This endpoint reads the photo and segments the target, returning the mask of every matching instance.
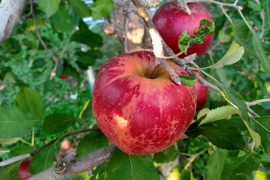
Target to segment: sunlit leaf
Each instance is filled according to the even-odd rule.
[[[224,33],[224,31],[220,30],[218,34],[218,37],[219,41],[225,43],[230,41],[231,38],[232,37]]]
[[[221,106],[223,107],[219,107],[215,109],[214,109],[207,113],[206,117],[201,121],[199,125],[203,125],[204,124],[209,123],[220,120],[229,119],[230,119],[233,114],[237,114],[238,113],[236,109],[234,107],[230,106]]]
[[[38,4],[41,9],[45,12],[48,17],[52,16],[58,9],[58,8],[60,4],[61,0],[38,0]]]
[[[230,65],[235,63],[239,61],[243,55],[244,53],[244,48],[238,44],[234,41],[233,41],[225,55],[224,55],[222,59],[221,59],[215,64],[211,66],[207,67],[208,68],[221,68],[225,66],[226,65]]]
[[[92,15],[94,20],[104,17],[109,16],[111,12],[113,9],[114,5],[113,0],[97,0],[95,3],[95,4],[92,11]]]

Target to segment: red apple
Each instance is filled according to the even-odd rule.
[[[151,52],[143,51],[117,56],[111,59],[103,66],[98,75],[94,87],[92,97],[92,104],[94,116],[101,131],[119,148],[126,153],[140,155],[153,153],[161,151],[167,148],[173,144],[182,136],[189,126],[194,116],[196,105],[196,95],[195,88],[182,85],[178,85],[172,81],[168,72],[164,67],[159,66],[155,66],[155,55]],[[169,60],[168,63],[175,71],[178,75],[188,75],[185,71]]]
[[[62,141],[61,145],[61,149],[64,151],[65,151],[69,150],[71,146],[71,142],[69,140],[66,140]]]
[[[187,30],[190,36],[192,36],[199,26],[202,19],[212,20],[212,17],[208,10],[202,5],[198,3],[188,3],[188,7],[191,9],[191,14],[189,15],[182,9],[180,9],[175,1],[166,3],[159,8],[156,12],[153,17],[153,22],[162,37],[167,45],[176,53],[180,52],[178,45],[179,36],[181,35],[184,30]],[[188,50],[186,55],[184,54],[179,57],[183,57],[195,53],[199,56],[203,54],[207,51],[211,44],[213,40],[213,33],[205,36],[205,41],[201,44],[194,43]]]
[[[59,75],[59,78],[63,79],[67,79],[69,77],[65,75]]]
[[[19,172],[19,180],[25,180],[33,175],[29,172],[29,167],[30,161],[23,161],[18,168]]]
[[[198,111],[202,109],[203,109],[203,108],[205,105],[207,101],[208,97],[208,87],[204,86],[198,81],[197,81],[194,86],[195,86],[196,91],[197,95],[197,106],[196,111]],[[200,75],[204,80],[205,78],[201,73]],[[198,72],[197,70],[196,72]]]

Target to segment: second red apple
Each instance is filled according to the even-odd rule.
[[[153,17],[153,22],[165,42],[176,54],[180,52],[178,45],[179,36],[183,33],[186,29],[191,37],[200,25],[200,21],[204,19],[209,20],[213,20],[211,14],[206,8],[206,7],[198,3],[188,3],[188,7],[190,8],[191,14],[189,15],[182,9],[180,9],[175,1],[163,4],[164,5],[159,8]],[[186,55],[182,55],[179,57],[183,57],[195,53],[199,56],[203,54],[207,51],[211,44],[213,40],[213,34],[209,34],[205,36],[205,40],[202,44],[198,44],[194,43],[188,50]]]

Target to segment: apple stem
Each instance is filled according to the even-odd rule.
[[[179,8],[185,10],[185,12],[189,15],[191,15],[191,12],[187,4],[186,0],[176,0],[177,3]]]

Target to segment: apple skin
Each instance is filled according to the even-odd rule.
[[[205,105],[207,101],[208,97],[208,87],[204,86],[198,81],[197,81],[194,86],[196,90],[197,98],[197,104],[196,111],[198,111],[204,108]],[[200,75],[204,80],[205,78],[201,73]],[[197,70],[196,72],[198,72]]]
[[[67,79],[69,77],[65,75],[59,75],[59,78],[63,79]]]
[[[30,161],[23,161],[18,168],[19,172],[18,174],[19,176],[19,180],[25,180],[32,176],[32,175],[29,171],[29,167]]]
[[[155,153],[164,150],[173,144],[182,136],[189,126],[194,116],[196,108],[196,94],[194,86],[190,87],[183,85],[177,85],[172,81],[168,72],[164,67],[155,68],[155,55],[151,52],[143,51],[117,56],[109,60],[100,70],[95,82],[92,97],[92,103],[93,113],[99,127],[104,134],[121,150],[129,154],[139,155]],[[184,70],[172,62],[167,61],[169,65],[173,68],[178,75],[188,75]],[[154,75],[150,78],[146,73]]]
[[[194,30],[198,28],[201,20],[205,19],[209,20],[213,20],[211,14],[206,8],[206,7],[198,3],[188,3],[188,7],[189,7],[191,11],[191,15],[189,15],[182,9],[178,8],[177,3],[174,1],[166,3],[159,8],[156,12],[153,17],[153,22],[161,36],[165,42],[176,54],[180,52],[178,45],[179,36],[181,35],[184,30],[187,30],[190,36],[194,35]],[[183,58],[184,57],[195,53],[199,56],[205,53],[209,48],[213,40],[214,34],[209,34],[205,36],[205,41],[201,44],[194,43],[188,50],[187,54],[183,54],[179,57]]]
[[[62,141],[61,145],[61,149],[64,151],[68,151],[69,150],[71,146],[71,142],[69,140],[66,140]]]

